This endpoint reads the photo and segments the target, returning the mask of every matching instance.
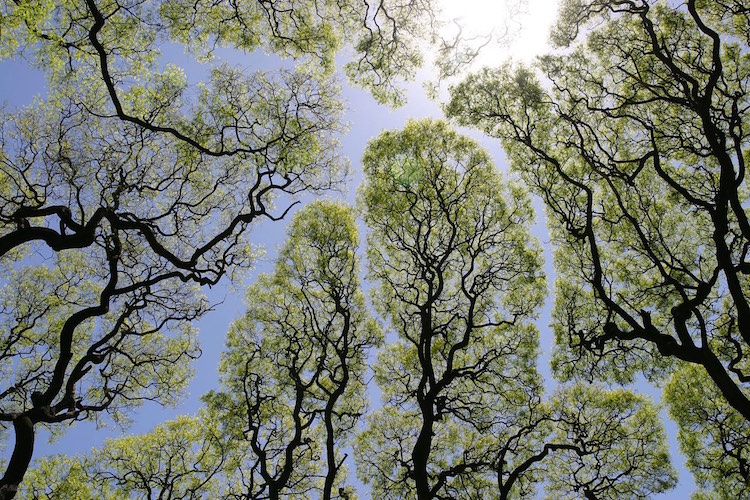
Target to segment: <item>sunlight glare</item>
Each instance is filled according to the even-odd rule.
[[[485,36],[491,32],[495,38],[483,51],[479,63],[489,64],[508,57],[518,60],[529,61],[548,50],[548,32],[557,15],[559,0],[441,0],[441,7],[444,15],[444,19],[461,23],[467,36]],[[504,36],[507,29],[508,35]]]

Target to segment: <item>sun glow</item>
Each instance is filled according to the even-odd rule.
[[[475,43],[480,43],[492,34],[492,39],[483,49],[477,62],[481,64],[496,64],[498,60],[510,57],[516,60],[530,61],[534,57],[545,52],[548,48],[548,32],[557,15],[559,0],[441,0],[443,18],[448,21],[448,29],[458,24],[462,26],[464,37],[475,38]]]

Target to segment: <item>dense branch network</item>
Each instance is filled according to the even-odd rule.
[[[346,498],[355,492],[348,484],[343,450],[366,408],[365,377],[367,350],[382,341],[376,323],[366,315],[355,253],[358,245],[357,229],[349,207],[331,202],[313,202],[293,217],[287,242],[282,249],[273,274],[260,276],[248,292],[248,312],[233,324],[227,336],[227,347],[220,366],[222,390],[204,395],[205,406],[195,418],[183,417],[165,424],[147,434],[111,440],[92,455],[74,458],[56,457],[42,461],[32,472],[32,480],[24,492],[54,496],[84,482],[91,498],[123,494],[149,497],[188,498],[273,499],[317,495],[323,498]],[[49,474],[44,486],[34,482],[39,474]],[[66,470],[59,464],[73,464]]]
[[[669,372],[675,385],[687,372],[709,378],[727,403],[726,410],[750,421],[748,354],[750,347],[750,306],[747,281],[749,237],[746,184],[748,84],[748,10],[736,1],[707,2],[691,0],[675,6],[662,2],[614,1],[565,2],[552,39],[561,46],[573,45],[566,54],[541,57],[536,67],[550,85],[543,86],[532,69],[508,66],[476,73],[454,88],[447,111],[462,123],[474,125],[503,140],[515,167],[545,200],[553,227],[558,273],[554,319],[559,348],[553,360],[557,373],[566,378],[580,376],[630,382],[638,371],[656,379]],[[747,470],[740,466],[740,483],[748,484]],[[682,367],[684,362],[702,367],[698,373]],[[575,41],[585,31],[586,44]],[[741,496],[745,486],[728,496]],[[699,446],[690,446],[694,453],[701,453]]]
[[[218,7],[184,25],[179,2],[91,2],[7,3],[3,8],[0,56],[24,55],[38,59],[49,81],[49,94],[30,108],[4,114],[0,142],[0,257],[9,280],[2,297],[3,336],[0,351],[4,383],[0,390],[0,419],[17,430],[16,446],[0,489],[11,498],[33,454],[34,425],[93,417],[98,411],[117,412],[145,400],[174,403],[189,374],[187,359],[200,354],[191,322],[210,309],[195,287],[216,284],[226,274],[253,263],[253,251],[242,233],[257,220],[282,218],[292,202],[288,198],[272,211],[274,199],[306,191],[321,191],[338,185],[347,171],[338,155],[335,137],[342,129],[338,89],[329,76],[332,68],[304,58],[311,53],[331,61],[339,38],[347,31],[345,24],[329,24],[320,3],[303,4],[263,18],[241,8],[234,14]],[[299,57],[297,69],[247,74],[226,65],[213,65],[204,84],[189,87],[187,75],[174,65],[161,65],[159,48],[167,41],[185,42],[196,55],[209,56],[218,43],[249,50],[267,46],[280,53]],[[324,8],[351,22],[362,6],[331,3]],[[266,2],[247,2],[247,8],[268,9]],[[190,4],[190,9],[208,9],[200,2]],[[298,21],[312,19],[313,26]]]
[[[369,276],[378,284],[374,305],[399,337],[382,349],[375,372],[385,405],[368,418],[369,426],[357,439],[358,474],[373,487],[373,496],[393,498],[472,498],[496,495],[502,498],[533,494],[536,483],[547,481],[557,496],[585,494],[589,498],[640,497],[669,488],[674,480],[664,446],[663,431],[654,408],[648,402],[625,391],[608,392],[594,387],[576,386],[561,389],[552,402],[543,400],[541,378],[536,371],[537,333],[530,321],[545,295],[540,254],[527,229],[532,213],[525,190],[501,179],[487,155],[476,143],[451,131],[445,123],[426,120],[409,123],[404,130],[382,134],[369,145],[363,163],[367,180],[361,194],[365,222],[371,230],[368,239]]]

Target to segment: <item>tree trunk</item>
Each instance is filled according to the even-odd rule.
[[[34,446],[34,425],[31,418],[26,414],[22,414],[14,420],[15,444],[13,452],[5,473],[0,483],[0,500],[6,500],[14,498],[19,486],[23,479],[32,458]]]
[[[274,483],[269,483],[269,500],[279,500],[279,492],[280,488]]]
[[[412,454],[412,458],[414,466],[414,475],[416,486],[417,498],[420,500],[426,500],[431,498],[430,488],[427,468],[431,447],[433,432],[434,415],[432,411],[432,403],[423,405],[423,424],[413,450]],[[429,411],[424,410],[429,409]]]
[[[325,418],[326,436],[326,451],[327,471],[324,484],[323,495],[323,500],[331,500],[332,496],[332,491],[334,482],[338,469],[336,461],[334,446],[334,432],[332,422],[332,415],[330,409],[326,408]]]

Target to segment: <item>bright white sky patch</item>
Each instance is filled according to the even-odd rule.
[[[535,56],[548,51],[548,32],[557,15],[559,0],[440,0],[444,19],[455,20],[464,26],[464,34],[478,36],[493,33],[496,39],[484,48],[478,62],[481,65],[498,63],[500,59],[511,57],[515,60],[530,61]],[[510,32],[503,42],[502,38],[508,29]]]

